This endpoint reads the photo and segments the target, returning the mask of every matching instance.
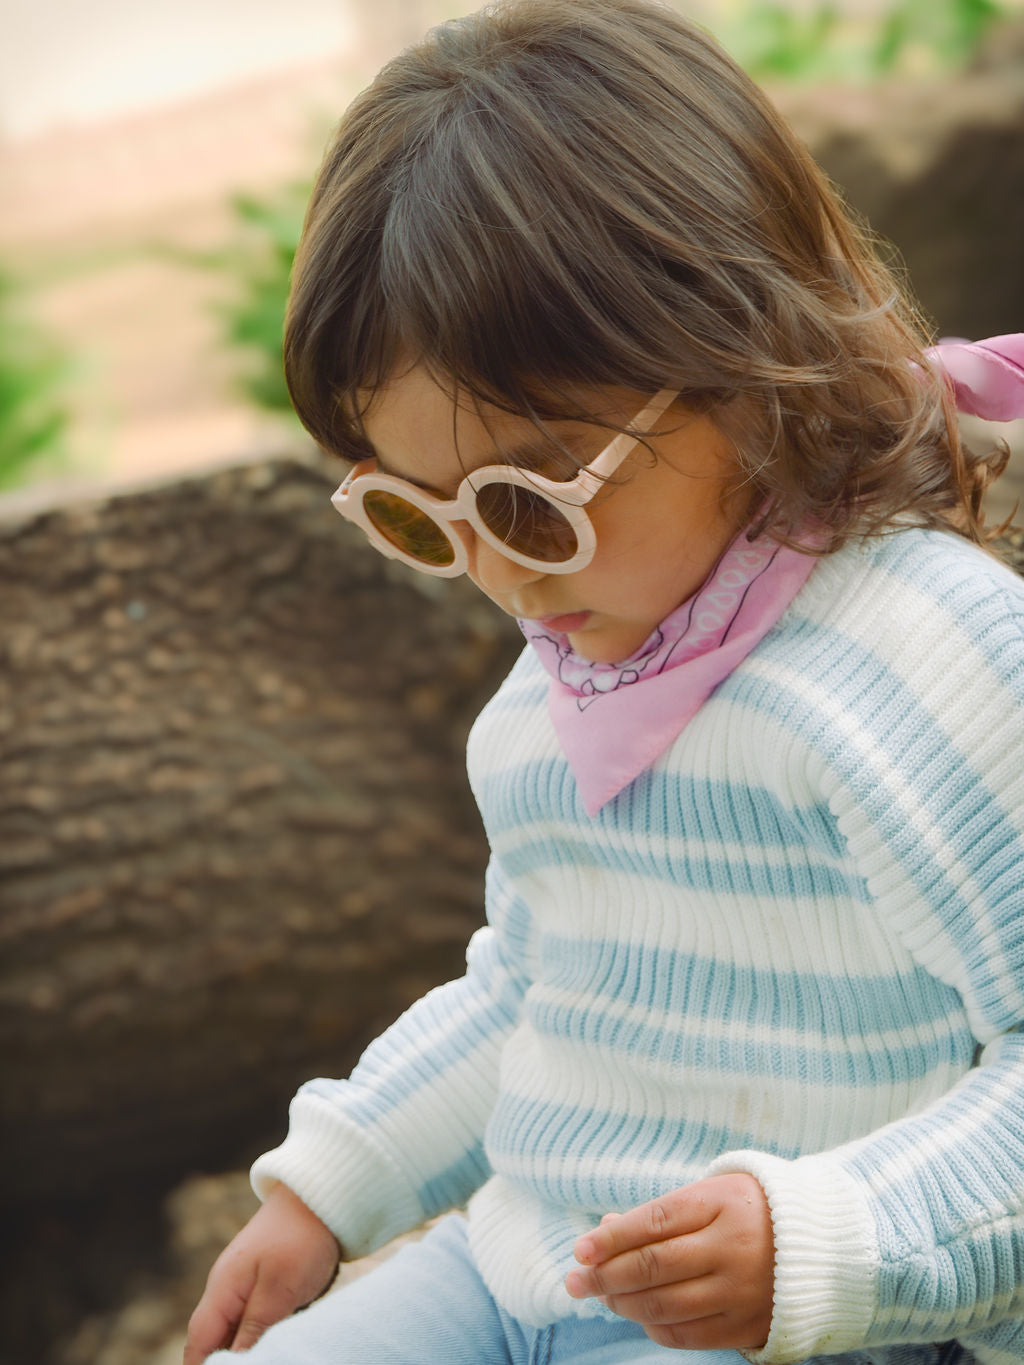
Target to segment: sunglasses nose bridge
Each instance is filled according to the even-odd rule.
[[[476,542],[478,538],[477,530],[467,518],[459,517],[444,521],[445,529],[451,537],[457,538],[468,553]]]

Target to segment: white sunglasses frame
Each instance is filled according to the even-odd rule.
[[[498,553],[524,567],[548,574],[575,573],[590,563],[596,548],[596,534],[585,507],[643,438],[627,430],[620,434],[569,482],[560,482],[508,465],[490,465],[471,471],[460,483],[453,499],[440,499],[425,490],[398,477],[365,468],[373,460],[358,463],[331,497],[331,502],[341,516],[359,526],[379,552],[418,571],[451,579],[465,572],[469,561],[463,536],[447,529],[452,522],[467,521],[477,536]],[[496,483],[523,487],[546,497],[569,523],[575,533],[578,549],[570,559],[562,561],[539,560],[511,548],[489,528],[477,512],[476,497],[481,488]],[[377,491],[394,493],[426,513],[442,530],[453,548],[453,563],[433,566],[404,552],[380,531],[363,507],[366,494]],[[645,433],[678,396],[678,390],[662,389],[630,423]]]

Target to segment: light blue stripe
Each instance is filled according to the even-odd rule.
[[[626,1208],[696,1177],[722,1151],[743,1149],[764,1141],[747,1131],[685,1118],[672,1128],[658,1120],[611,1111],[524,1098],[505,1092],[490,1123],[485,1144],[491,1163],[509,1179],[524,1179],[522,1172],[530,1170],[529,1184],[540,1197],[565,1206],[602,1209]],[[646,1188],[634,1180],[633,1165],[638,1153],[660,1172]],[[579,1164],[600,1153],[602,1174],[583,1173]],[[796,1150],[778,1145],[770,1149],[784,1158],[796,1157]],[[608,1171],[608,1164],[621,1161],[624,1175]]]
[[[923,1160],[956,1171],[955,1187],[967,1205],[974,1202],[991,1217],[993,1202],[1007,1211],[1020,1211],[1024,1205],[1019,1168],[1008,1156],[1016,1147],[1019,1151],[1024,1133],[1024,1095],[1016,1077],[1024,1058],[1024,1036],[1019,1032],[1003,1042],[1004,1055],[997,1064],[973,1071],[970,1086],[962,1093],[949,1098],[941,1113],[920,1115],[906,1128],[895,1127],[876,1135],[870,1151],[856,1151],[845,1161],[849,1169],[872,1188],[881,1213],[880,1238],[882,1256],[892,1258],[927,1239],[940,1244],[963,1218],[964,1206],[956,1210],[930,1200],[927,1223],[921,1223],[921,1192],[917,1183]],[[953,1122],[960,1126],[966,1136],[954,1144],[944,1141]],[[982,1113],[984,1102],[994,1096],[997,1118]],[[1006,1091],[1014,1098],[1008,1105]]]
[[[528,953],[532,934],[532,913],[526,900],[515,890],[499,859],[492,853],[485,879],[485,890],[488,919],[499,935],[499,941],[510,970],[515,971],[525,987],[529,973]]]
[[[1021,1311],[1020,1285],[1024,1279],[1024,1221],[995,1228],[990,1226],[966,1232],[955,1242],[915,1258],[907,1257],[902,1264],[882,1264],[877,1277],[878,1310],[867,1340],[887,1338],[903,1333],[940,1339],[951,1335],[950,1317],[957,1316],[953,1328],[959,1338],[968,1335],[980,1342],[994,1307],[1017,1292],[1017,1312]]]
[[[637,1071],[671,1069],[682,1086],[695,1075],[716,1074],[774,1084],[783,1080],[798,1081],[812,1087],[842,1086],[847,1089],[888,1090],[894,1085],[920,1081],[938,1071],[946,1082],[951,1074],[962,1075],[970,1064],[974,1041],[964,1036],[929,1039],[916,1046],[911,1045],[843,1050],[841,1046],[785,1044],[766,1038],[755,1043],[739,1038],[681,1038],[678,1028],[642,1025],[628,1027],[602,1037],[601,1046],[609,1051],[642,1056],[646,1062],[637,1064]],[[537,1020],[538,1032],[545,1032],[550,1019]]]
[[[492,773],[476,783],[491,839],[497,839],[508,830],[543,828],[550,819],[578,828],[581,839],[593,844],[596,856],[608,857],[602,835],[619,827],[653,844],[660,839],[699,842],[710,837],[713,842],[788,852],[808,845],[832,861],[846,857],[846,848],[832,815],[824,806],[785,806],[774,793],[762,787],[672,772],[659,765],[640,775],[628,789],[591,818],[584,809],[566,760],[560,756],[524,761]],[[549,843],[562,843],[562,830]]]
[[[845,1044],[865,1030],[928,1032],[937,1028],[946,1031],[954,1019],[964,1027],[962,1000],[957,991],[917,966],[890,975],[854,973],[845,976],[755,967],[693,953],[684,945],[680,948],[621,940],[569,938],[546,932],[541,937],[538,975],[549,989],[577,993],[580,1000],[592,1000],[598,1010],[603,1000],[660,1010],[708,1023],[741,1022],[745,1028],[782,1030],[801,1027],[813,1031],[811,1040],[836,1038]]]
[[[481,1139],[445,1169],[420,1186],[417,1193],[424,1212],[424,1219],[435,1217],[453,1208],[463,1205],[474,1192],[488,1179],[492,1172],[484,1150],[483,1143]]]
[[[569,1018],[575,1012],[555,1007],[528,1009],[538,1033],[638,1058],[637,1070],[664,1072],[677,1076],[681,1086],[693,1076],[711,1073],[773,1084],[786,1079],[817,1087],[838,1086],[866,1091],[919,1081],[938,1072],[945,1084],[951,1075],[960,1076],[970,1067],[975,1045],[966,1029],[858,1049],[844,1049],[841,1044],[784,1042],[767,1036],[755,1042],[743,1037],[683,1036],[678,1024],[629,1023],[600,1017]]]
[[[875,565],[890,579],[911,586],[942,609],[949,617],[951,634],[969,639],[981,656],[989,660],[1014,701],[1024,704],[1024,661],[1019,650],[1024,629],[1024,580],[960,538],[939,532],[911,531],[887,538],[879,547]],[[999,667],[1009,660],[1011,667]]]
[[[985,1328],[969,1335],[964,1334],[964,1343],[970,1350],[976,1350],[978,1346],[986,1346],[989,1350],[1004,1352],[1016,1358],[1024,1359],[1024,1317],[1017,1317],[992,1327]],[[1015,1247],[1016,1280],[1017,1284],[1024,1283],[1024,1264],[1019,1247]]]
[[[666,883],[674,895],[692,891],[725,892],[739,896],[766,897],[789,902],[815,899],[869,904],[870,897],[862,879],[833,865],[806,861],[806,851],[794,849],[792,859],[746,859],[741,846],[732,855],[711,854],[695,839],[690,846],[673,848],[666,843],[628,849],[616,848],[581,834],[577,840],[568,835],[523,841],[503,851],[503,861],[511,874],[525,876],[547,869],[565,868],[585,871],[614,871],[620,875]],[[722,831],[728,840],[732,831]]]
[[[1005,811],[977,771],[914,693],[884,668],[870,652],[849,642],[844,654],[844,666],[817,671],[820,686],[855,718],[861,732],[876,744],[888,762],[914,772],[919,809],[931,822],[934,833],[957,862],[983,876],[994,911],[1006,916],[1007,946],[1024,964],[1024,916],[1020,916],[1019,869],[1024,863],[1024,842],[1019,823],[1022,813]],[[958,869],[946,872],[896,804],[863,748],[852,748],[839,733],[829,747],[830,764],[915,888],[946,926],[973,912],[958,881]],[[794,685],[792,689],[751,676],[740,669],[723,685],[733,702],[777,717],[783,705],[793,733],[821,752],[831,721]],[[789,636],[781,661],[799,676],[807,673],[813,655],[835,640],[834,632],[810,626],[797,638]],[[979,953],[977,992],[1001,1028],[1008,1021],[1001,1013],[1000,962],[981,962]],[[857,650],[860,656],[855,665],[849,656]]]
[[[920,1313],[934,1313],[936,1335],[945,1330],[943,1315],[974,1304],[989,1305],[1018,1291],[1024,1280],[1024,1212],[1017,1159],[1024,1130],[1024,1095],[1015,1079],[1024,1058],[1024,1034],[1020,1030],[1003,1041],[999,1062],[972,1074],[970,1087],[947,1101],[941,1113],[926,1114],[876,1135],[869,1149],[856,1150],[844,1163],[871,1191],[881,1258],[879,1270],[879,1319],[891,1333],[893,1324],[912,1320],[914,1331],[925,1335],[929,1330]],[[992,1100],[996,1115],[984,1112],[987,1098]],[[947,1140],[952,1125],[958,1130],[956,1142]],[[1016,1100],[1007,1104],[1007,1092]]]
[[[367,1048],[348,1081],[319,1078],[307,1082],[300,1090],[336,1102],[343,1093],[346,1113],[357,1123],[373,1123],[401,1108],[406,1101],[437,1080],[438,1069],[446,1070],[469,1059],[480,1049],[510,1031],[521,1004],[521,994],[498,964],[498,945],[485,939],[486,950],[474,953],[474,971],[440,991],[423,997]],[[409,1039],[430,1034],[429,1052],[411,1047]]]

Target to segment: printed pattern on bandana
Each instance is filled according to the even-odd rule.
[[[699,592],[675,609],[634,654],[620,663],[596,663],[574,653],[567,636],[547,631],[533,621],[520,620],[520,627],[537,652],[549,673],[576,695],[578,708],[583,711],[601,696],[678,666],[723,644],[738,619],[752,584],[769,569],[781,547],[768,541],[751,543],[742,537],[726,550]]]

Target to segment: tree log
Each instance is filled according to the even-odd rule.
[[[2,1104],[7,1200],[84,1195],[110,1178],[159,1180],[237,1160],[281,1131],[290,1092],[310,1075],[344,1073],[367,1040],[424,990],[461,970],[466,940],[481,918],[485,844],[465,778],[463,752],[468,725],[522,644],[517,630],[467,583],[441,584],[387,563],[344,524],[328,504],[335,469],[271,461],[80,505],[0,518],[4,670],[0,700],[0,1050],[6,1060]]]

